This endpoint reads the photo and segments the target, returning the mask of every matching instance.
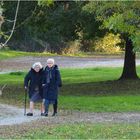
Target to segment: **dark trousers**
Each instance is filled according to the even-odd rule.
[[[54,113],[57,113],[58,102],[56,98],[55,103],[56,104],[53,104]]]
[[[49,108],[49,104],[52,104],[48,101],[50,100],[45,100],[45,104],[44,102],[45,108],[45,113],[48,113]],[[54,113],[57,113],[58,102],[57,99],[56,99],[53,104],[53,107]]]

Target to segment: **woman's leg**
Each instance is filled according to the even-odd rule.
[[[34,107],[34,102],[32,101],[30,101],[30,113],[33,113]]]
[[[26,114],[28,115],[26,116],[33,116],[34,104],[34,102],[32,101],[30,101],[30,105],[29,109],[30,107],[30,112]]]
[[[55,116],[57,113],[58,102],[56,98],[55,103],[54,105],[53,103],[53,107],[54,111],[52,116]]]
[[[41,104],[41,114],[45,112],[45,108],[44,103],[43,101]]]
[[[46,99],[44,104],[45,106],[45,116],[48,116],[49,105],[49,101],[47,100]]]

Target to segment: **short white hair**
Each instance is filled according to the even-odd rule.
[[[39,62],[37,62],[32,65],[33,70],[36,66],[39,66],[41,70],[43,68],[42,64]]]
[[[47,63],[50,63],[55,64],[55,60],[53,58],[49,58],[48,60],[47,58]]]

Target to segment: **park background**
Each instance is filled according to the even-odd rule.
[[[39,139],[50,138],[78,139],[83,138],[88,139],[97,138],[120,139],[127,138],[129,139],[140,138],[139,116],[140,106],[140,83],[139,79],[140,73],[140,67],[138,62],[137,66],[135,61],[139,62],[140,30],[139,32],[140,24],[140,1],[55,1],[49,0],[27,1],[1,1],[1,14],[0,19],[1,27],[0,38],[1,42],[0,49],[0,63],[1,67],[0,82],[2,88],[6,83],[6,86],[0,98],[0,103],[3,104],[13,105],[23,109],[24,102],[24,91],[23,84],[24,76],[30,68],[33,61],[40,60],[45,64],[46,59],[49,57],[54,57],[58,63],[63,61],[61,60],[68,60],[64,63],[69,63],[69,65],[64,66],[59,64],[63,82],[63,86],[60,90],[59,104],[60,118],[67,117],[70,121],[58,121],[55,123],[52,118],[49,125],[47,118],[37,121],[32,121],[26,124],[6,126],[0,125],[0,138],[41,138]],[[71,120],[72,116],[77,111],[81,116],[90,116],[94,118],[95,113],[99,117],[106,114],[106,113],[113,118],[114,113],[118,113],[118,116],[126,112],[126,116],[123,121],[122,119],[107,121],[106,120],[100,121],[92,119],[87,121],[86,117],[83,117],[83,121],[76,119],[80,116]],[[94,62],[99,60],[104,61],[110,60],[112,64],[103,66],[101,62],[98,66],[94,66]],[[75,64],[75,67],[70,67],[76,61],[81,61],[82,65]],[[83,67],[89,60],[93,61],[92,65]],[[119,63],[120,60],[123,60],[125,64]],[[17,10],[17,17],[15,18],[16,12]],[[118,62],[119,66],[115,66]],[[132,116],[131,120],[128,116]],[[74,61],[68,61],[72,59]],[[2,112],[0,116],[3,116]]]

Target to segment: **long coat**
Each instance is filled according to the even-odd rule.
[[[43,84],[45,85],[43,89],[44,89],[43,92],[43,98],[50,100],[56,100],[58,97],[58,88],[62,86],[61,76],[57,65],[54,65],[53,68],[49,68],[48,65],[45,69],[44,76]],[[51,70],[51,78],[48,84],[47,79],[48,74]]]
[[[42,84],[44,72],[43,68],[39,70],[41,71],[37,72],[33,69],[31,67],[31,69],[25,77],[24,82],[24,86],[28,87],[29,89],[29,98],[31,98],[33,96],[35,87],[38,86],[39,88],[39,93],[42,98],[43,98],[43,91]]]

